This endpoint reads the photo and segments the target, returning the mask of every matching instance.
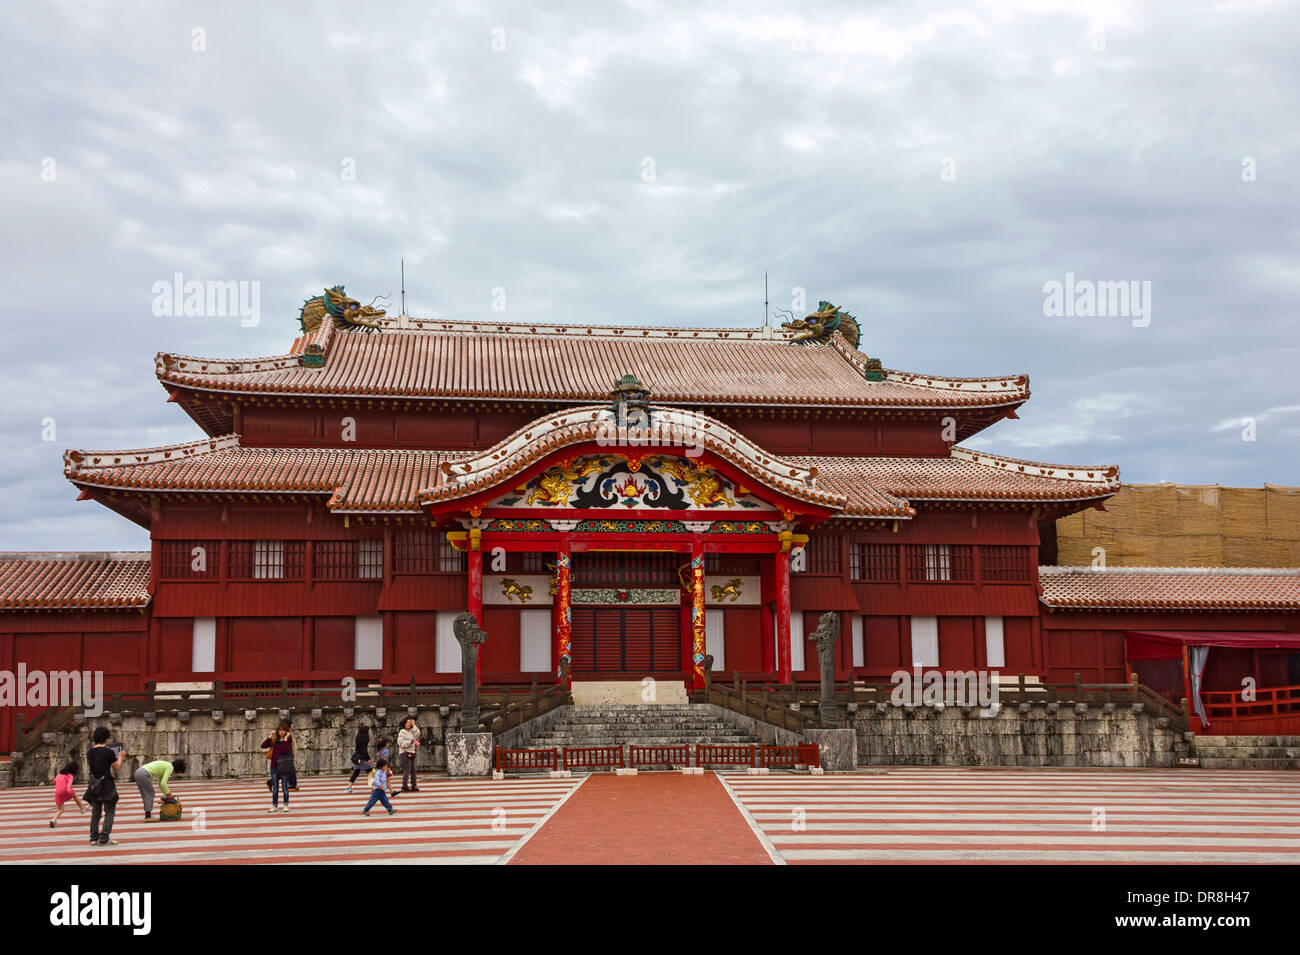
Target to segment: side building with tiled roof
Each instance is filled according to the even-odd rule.
[[[225,359],[158,354],[155,376],[205,436],[162,448],[67,451],[64,474],[81,495],[150,530],[149,557],[12,559],[0,608],[0,663],[113,669],[119,683],[302,682],[459,683],[461,651],[451,627],[467,609],[491,635],[478,660],[484,684],[656,678],[701,687],[709,657],[715,680],[770,684],[820,677],[813,631],[826,613],[838,614],[843,635],[834,652],[835,678],[885,681],[900,668],[999,669],[1046,679],[1128,680],[1124,633],[1077,637],[1087,605],[1053,604],[1058,572],[1040,567],[1042,532],[1067,515],[1101,506],[1120,487],[1117,467],[1033,462],[970,449],[961,443],[1015,412],[1030,397],[1026,374],[959,379],[891,370],[862,350],[858,323],[833,305],[776,329],[704,329],[454,322],[381,315],[331,289],[304,304],[300,335],[277,357]],[[1296,606],[1216,608],[1201,618],[1225,629],[1292,628]]]

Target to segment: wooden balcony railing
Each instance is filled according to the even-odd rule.
[[[1253,700],[1243,700],[1243,690],[1221,691],[1202,691],[1202,698],[1209,721],[1209,730],[1214,733],[1216,726],[1227,728],[1248,728],[1250,724],[1279,727],[1286,723],[1300,723],[1300,685],[1255,689]]]

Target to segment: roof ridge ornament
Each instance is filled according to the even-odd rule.
[[[789,343],[802,345],[828,343],[836,346],[847,359],[851,352],[850,362],[861,372],[865,380],[875,382],[885,381],[885,374],[881,359],[857,355],[861,341],[861,326],[855,317],[827,300],[821,300],[817,311],[797,321],[790,311],[782,309],[777,312],[790,317],[780,325],[790,336]],[[837,333],[842,343],[837,345]],[[843,345],[848,345],[847,353]]]
[[[648,429],[651,423],[651,409],[649,403],[649,390],[641,384],[634,374],[626,373],[616,381],[610,395],[612,402],[611,409],[614,413],[620,434],[625,434],[630,425],[641,431]]]
[[[377,296],[367,305],[362,305],[355,299],[348,296],[343,285],[337,285],[323,290],[322,294],[306,299],[300,309],[299,321],[304,333],[309,334],[318,330],[328,316],[337,329],[349,329],[376,330],[380,328],[378,320],[386,315],[384,308],[373,308],[374,303],[385,296]]]
[[[791,342],[801,344],[823,343],[829,341],[834,332],[838,331],[856,350],[860,346],[861,328],[856,318],[825,299],[821,300],[817,311],[808,315],[803,319],[791,319],[782,323],[782,329],[792,333]],[[778,310],[778,313],[791,314],[786,310]]]

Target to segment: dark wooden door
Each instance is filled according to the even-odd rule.
[[[682,669],[681,644],[679,632],[680,610],[675,606],[574,606],[572,610],[572,673],[629,673],[678,672]]]

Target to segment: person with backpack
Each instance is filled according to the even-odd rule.
[[[420,732],[413,718],[407,718],[398,734],[398,747],[403,767],[401,792],[418,792],[415,769],[417,752],[420,745]]]
[[[76,792],[74,786],[75,779],[78,769],[78,765],[75,759],[76,751],[71,754],[74,758],[69,760],[59,771],[55,779],[55,811],[49,822],[50,828],[55,828],[69,800],[74,800],[80,811],[85,812],[87,807]]]
[[[173,774],[182,775],[187,772],[187,761],[182,758],[171,762],[157,760],[143,765],[136,770],[133,777],[142,799],[144,810],[144,821],[148,823],[157,822],[158,818],[152,814],[155,797],[155,783],[165,797],[173,795],[166,784]]]
[[[377,801],[382,804],[390,816],[396,812],[389,799],[392,794],[391,785],[391,773],[387,759],[379,758],[369,777],[371,784],[371,793],[363,812],[363,816],[369,816],[371,808]]]
[[[281,720],[273,734],[260,744],[262,749],[269,749],[270,776],[272,800],[272,806],[267,812],[289,811],[290,776],[295,773],[294,744],[291,732],[291,725],[288,720]],[[284,807],[279,806],[279,797],[282,788],[284,797]]]
[[[118,844],[111,836],[117,802],[119,797],[113,773],[120,767],[124,753],[124,746],[110,747],[111,734],[109,728],[101,726],[94,731],[92,738],[93,744],[86,756],[90,777],[84,797],[91,807],[90,832],[90,846],[113,846]]]
[[[351,762],[353,766],[353,771],[347,786],[347,793],[352,793],[355,782],[358,776],[363,772],[369,773],[372,768],[368,751],[370,731],[368,726],[363,725],[359,728],[354,741],[354,748],[351,758]]]

